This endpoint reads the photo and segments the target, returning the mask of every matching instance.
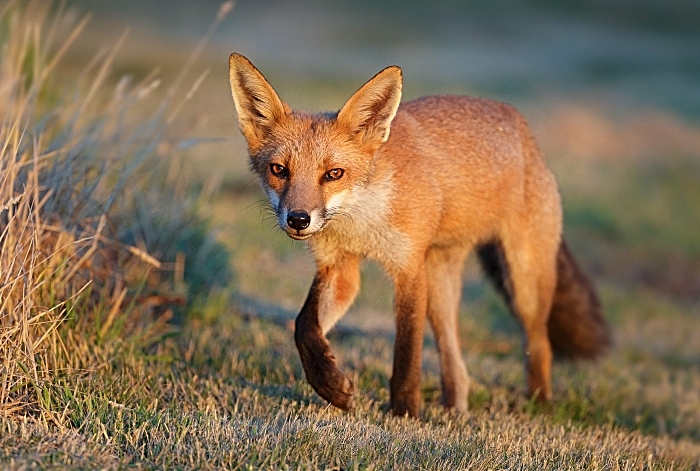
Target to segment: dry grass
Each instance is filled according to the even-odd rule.
[[[166,121],[167,102],[145,117],[134,118],[134,111],[159,84],[154,77],[132,86],[125,77],[113,88],[107,80],[116,49],[105,51],[86,67],[74,87],[53,79],[58,65],[87,20],[72,24],[48,2],[9,2],[0,9],[0,22],[3,26],[0,65],[0,214],[0,414],[11,417],[29,413],[39,416],[44,423],[64,424],[65,417],[56,407],[55,379],[90,374],[100,370],[125,349],[127,339],[137,339],[141,347],[169,329],[163,322],[173,315],[167,304],[184,302],[187,293],[175,286],[183,281],[185,255],[196,255],[210,236],[196,209],[196,199],[187,198],[189,185],[176,161],[161,162],[164,151],[170,153],[174,145]],[[180,269],[162,265],[161,261],[180,261]],[[166,200],[171,211],[154,213]],[[165,163],[166,177],[159,176]]]
[[[647,387],[637,379],[626,377],[630,385],[615,385],[617,355],[592,377],[593,370],[557,372],[556,386],[561,398],[552,409],[541,409],[521,398],[509,371],[520,368],[516,358],[495,360],[492,354],[470,356],[470,367],[479,381],[485,373],[489,383],[477,385],[469,414],[450,414],[441,409],[430,389],[438,383],[435,374],[428,373],[424,394],[427,404],[420,420],[396,418],[387,413],[387,377],[392,338],[375,337],[369,346],[367,340],[332,338],[348,368],[357,372],[360,389],[356,409],[349,413],[338,411],[319,399],[304,380],[287,328],[266,321],[246,320],[233,314],[213,322],[195,322],[186,335],[159,343],[149,358],[133,357],[112,366],[107,374],[94,377],[93,383],[66,401],[71,411],[64,429],[18,420],[2,423],[4,435],[0,440],[0,460],[17,469],[29,465],[73,467],[215,469],[593,469],[691,469],[698,464],[699,444],[636,431],[616,422],[617,417],[630,417],[616,395],[628,400]],[[360,368],[352,360],[359,347],[372,349]],[[372,333],[357,332],[364,339]],[[671,400],[667,390],[662,396]]]

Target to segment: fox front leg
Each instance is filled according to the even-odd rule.
[[[395,297],[396,335],[392,376],[390,382],[390,395],[392,412],[396,415],[401,416],[407,414],[411,417],[417,417],[420,409],[420,387],[422,347],[427,305],[427,286],[425,273],[421,270],[418,274],[411,276],[400,274],[395,281]]]
[[[307,380],[318,394],[340,409],[348,410],[353,406],[354,388],[352,381],[338,369],[335,356],[325,334],[347,311],[358,291],[360,282],[359,269],[359,259],[353,256],[342,256],[333,265],[319,268],[308,295],[295,324],[295,341]]]

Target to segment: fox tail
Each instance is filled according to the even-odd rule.
[[[548,323],[548,335],[554,351],[567,358],[574,358],[593,359],[603,354],[612,343],[611,333],[602,313],[601,305],[592,283],[576,264],[566,243],[562,240],[557,257],[557,284]]]
[[[566,244],[562,239],[557,256],[557,283],[548,322],[548,334],[554,353],[568,359],[594,359],[602,355],[612,343],[611,333],[602,313],[601,305],[592,283],[577,265]],[[485,272],[511,306],[511,291],[512,287],[502,250],[498,244],[491,243],[480,246],[477,253]]]

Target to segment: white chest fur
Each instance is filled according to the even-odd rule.
[[[409,238],[397,230],[392,223],[391,200],[394,188],[390,177],[379,181],[373,182],[366,186],[356,186],[351,190],[347,190],[330,198],[326,206],[330,219],[322,231],[311,239],[311,246],[318,260],[330,262],[340,252],[350,253],[374,260],[381,264],[390,272],[402,267],[407,260],[411,249],[411,242]]]

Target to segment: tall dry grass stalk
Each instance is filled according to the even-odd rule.
[[[166,101],[144,118],[142,106],[136,119],[132,111],[159,85],[153,76],[133,86],[125,77],[115,87],[109,83],[110,67],[119,45],[98,55],[69,87],[55,78],[57,66],[88,20],[70,23],[61,8],[46,2],[10,2],[0,7],[0,415],[34,413],[48,421],[62,421],[52,402],[53,381],[59,376],[89,373],[108,363],[134,332],[142,342],[163,325],[153,321],[153,306],[182,299],[167,292],[173,283],[164,285],[160,257],[175,259],[177,232],[198,224],[194,199],[186,199],[187,183],[176,163],[160,178],[156,172],[159,152],[174,147],[167,137],[173,109]],[[159,204],[169,210],[154,216]],[[180,275],[184,256],[178,256]]]

